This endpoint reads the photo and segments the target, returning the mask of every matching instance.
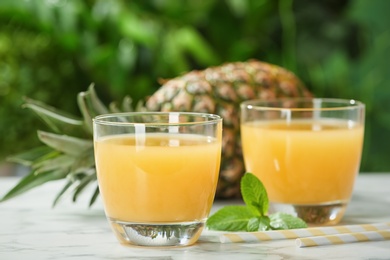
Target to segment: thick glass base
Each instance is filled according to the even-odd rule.
[[[147,246],[161,247],[170,246],[187,246],[195,243],[201,234],[204,226],[204,222],[166,223],[158,223],[154,224],[146,223],[137,223],[118,221],[110,218],[109,221],[116,235],[122,244],[128,245]]]
[[[304,220],[307,224],[311,226],[334,225],[338,223],[342,218],[345,212],[347,206],[347,202],[331,202],[333,203],[316,204],[312,205],[308,204],[293,204],[271,203],[270,206],[270,212],[283,212],[291,214],[299,217]]]

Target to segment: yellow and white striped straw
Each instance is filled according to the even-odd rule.
[[[314,237],[300,238],[296,238],[296,245],[299,247],[308,247],[326,245],[331,245],[351,243],[359,242],[374,241],[390,240],[390,229],[386,230],[368,231],[341,234],[321,236]]]
[[[316,227],[299,229],[281,230],[266,231],[250,232],[235,232],[223,233],[218,236],[220,242],[223,243],[256,242],[265,241],[287,239],[292,239],[314,237],[325,237],[331,235],[337,235],[341,234],[354,233],[371,232],[381,234],[377,231],[386,230],[390,230],[390,222],[386,223],[375,223],[371,224],[351,225],[338,226],[326,227]],[[388,239],[386,231],[381,233],[386,233],[384,239]],[[367,239],[374,238],[371,233]],[[305,245],[305,243],[303,242],[300,244]]]

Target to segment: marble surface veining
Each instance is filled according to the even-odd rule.
[[[51,207],[55,194],[62,188],[62,181],[46,184],[18,197],[0,204],[0,260],[17,259],[130,259],[180,260],[235,259],[239,260],[264,259],[344,259],[390,259],[390,241],[369,242],[306,248],[297,248],[294,240],[285,240],[256,243],[246,243],[224,244],[201,240],[193,246],[180,248],[155,248],[127,247],[119,244],[110,229],[104,215],[102,204],[99,199],[92,208],[88,208],[88,198],[92,192],[88,192],[75,204],[71,203],[71,197],[64,198],[55,209]],[[390,174],[360,174],[357,180],[352,200],[341,224],[355,224],[385,222],[390,222]],[[0,195],[2,195],[16,183],[17,179],[4,177],[0,181]],[[215,202],[213,210],[222,206],[222,202]],[[235,202],[223,202],[226,205]]]

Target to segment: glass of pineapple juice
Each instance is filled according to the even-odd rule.
[[[126,245],[151,246],[186,246],[195,243],[200,236],[214,200],[219,173],[221,156],[222,124],[222,118],[218,115],[198,113],[172,112],[135,112],[101,115],[94,118],[94,151],[98,181],[106,216],[119,241]]]
[[[246,170],[256,175],[263,183],[267,191],[270,202],[270,211],[279,211],[289,213],[300,217],[310,225],[332,225],[338,223],[344,214],[352,193],[355,180],[359,170],[363,144],[365,105],[359,101],[338,99],[312,98],[296,99],[256,100],[242,102],[241,107],[241,135],[244,159]]]

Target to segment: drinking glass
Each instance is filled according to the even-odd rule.
[[[300,217],[310,225],[330,225],[338,223],[344,214],[352,193],[355,179],[359,171],[363,142],[365,105],[361,102],[354,100],[315,98],[263,100],[246,101],[241,104],[241,133],[243,152],[246,170],[256,175],[263,183],[268,193],[270,204],[270,211],[279,211],[289,213]]]
[[[127,245],[150,246],[186,246],[195,243],[200,236],[214,199],[218,180],[221,156],[222,119],[217,115],[198,113],[170,112],[135,112],[100,115],[94,118],[94,148],[98,181],[106,216],[115,234],[120,242]]]

